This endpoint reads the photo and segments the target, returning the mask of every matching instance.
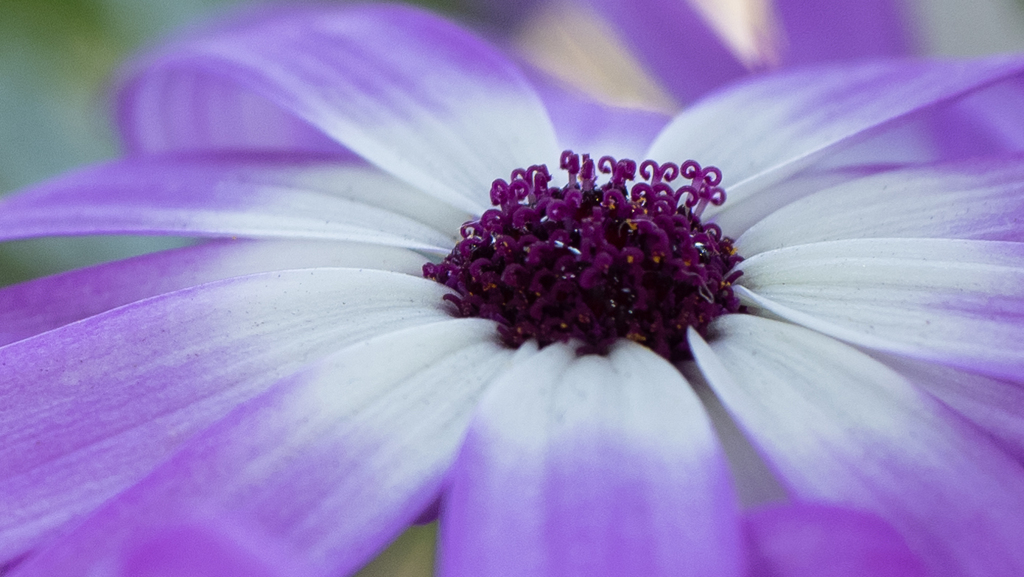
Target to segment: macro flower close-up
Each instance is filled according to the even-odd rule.
[[[10,577],[96,575],[351,575],[414,524],[438,520],[437,575],[1008,576],[1024,574],[1024,226],[1024,161],[1018,129],[997,122],[1020,112],[1024,56],[968,60],[880,59],[763,72],[705,94],[673,117],[584,100],[459,26],[422,10],[393,4],[275,10],[188,37],[133,63],[118,85],[117,122],[128,151],[123,158],[53,179],[0,200],[0,240],[89,235],[165,235],[198,239],[190,245],[0,288],[0,574]]]

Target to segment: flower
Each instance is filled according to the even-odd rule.
[[[733,289],[750,314],[723,313],[701,333],[685,331],[692,361],[671,362],[627,338],[615,340],[606,354],[576,355],[576,343],[502,345],[494,320],[452,317],[445,286],[420,276],[426,253],[439,259],[453,248],[460,225],[484,214],[493,181],[542,162],[554,167],[565,147],[633,156],[640,141],[634,132],[565,139],[518,68],[494,48],[442,20],[404,7],[364,7],[299,13],[235,26],[175,47],[139,68],[122,90],[118,118],[134,153],[3,200],[0,233],[4,239],[49,235],[166,233],[220,240],[34,281],[0,291],[0,386],[3,392],[0,555],[11,560],[31,550],[10,575],[81,575],[104,571],[185,533],[216,550],[246,555],[236,542],[276,544],[266,563],[301,558],[305,574],[346,574],[360,567],[404,528],[441,506],[440,574],[561,574],[744,575],[747,549],[739,503],[823,503],[871,520],[858,537],[896,532],[933,575],[1014,575],[1024,569],[1018,527],[1024,513],[1020,412],[1022,265],[1020,214],[1024,181],[1019,155],[940,160],[952,135],[934,127],[939,104],[984,97],[1024,74],[1024,59],[1009,57],[963,62],[896,61],[802,70],[753,79],[711,95],[674,118],[639,157],[680,164],[691,158],[720,168],[727,202],[696,215],[731,238],[743,260]],[[591,122],[620,127],[634,113],[593,105]]]

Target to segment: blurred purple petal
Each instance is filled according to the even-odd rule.
[[[773,0],[785,34],[785,46],[781,62],[787,65],[813,64],[829,61],[847,61],[905,55],[912,51],[913,6],[902,0],[861,0],[857,1]]]
[[[434,282],[397,273],[349,269],[320,269],[260,274],[201,286],[142,301],[1,348],[0,394],[5,400],[0,425],[0,492],[4,497],[4,515],[0,517],[0,561],[15,557],[68,521],[76,520],[111,496],[134,483],[175,450],[180,443],[281,378],[349,344],[401,328],[448,319],[439,299],[446,291]]]
[[[302,119],[379,167],[464,210],[481,214],[489,205],[487,194],[494,178],[506,177],[514,168],[558,160],[554,134],[541,102],[513,63],[493,47],[457,27],[425,12],[402,6],[365,6],[357,8],[312,10],[243,27],[188,43],[158,58],[126,84],[120,98],[121,127],[132,142],[162,141],[165,124],[201,122],[207,114],[205,100],[210,94],[199,80],[177,81],[197,74],[231,81]]]
[[[1024,339],[1024,244],[1011,242],[934,239],[898,239],[885,238],[833,241],[800,245],[753,255],[736,267],[744,271],[736,292],[747,304],[812,329],[863,347],[974,371],[997,378],[1013,379],[1024,373],[1024,359],[1018,347]]]
[[[362,340],[272,388],[186,444],[183,449],[142,482],[110,502],[69,534],[20,564],[10,576],[87,576],[107,563],[138,529],[160,524],[169,505],[181,510],[230,511],[231,517],[280,541],[307,561],[314,570],[306,575],[346,575],[368,562],[438,497],[444,475],[455,456],[481,391],[505,365],[512,353],[494,341],[491,321],[446,318],[440,322]]]
[[[909,548],[901,535],[891,526],[878,516],[855,510],[819,504],[795,503],[758,509],[747,513],[743,519],[750,548],[752,577],[927,577],[923,565]]]
[[[403,249],[341,242],[265,241],[224,240],[191,247],[151,254],[47,277],[0,289],[0,346],[139,300],[213,281],[267,271],[319,267],[348,267],[382,269],[420,276],[423,262],[422,255]]]
[[[698,364],[716,394],[797,500],[830,502],[879,515],[899,531],[933,577],[981,577],[1018,575],[1024,572],[1024,551],[1019,547],[1020,521],[1024,516],[1024,470],[986,436],[886,366],[851,347],[801,327],[748,315],[731,315],[715,320],[706,343],[691,328],[689,341]]]
[[[1005,150],[1017,151],[1024,150],[1024,128],[1020,123],[1007,120],[1024,116],[1024,79],[1018,78],[972,94],[942,111],[933,121],[934,129],[942,138],[947,154],[966,157],[992,150],[998,151]]]
[[[352,154],[316,127],[261,95],[213,72],[183,69],[172,70],[139,86],[130,96],[132,102],[122,105],[119,111],[123,140],[130,154],[147,154],[179,151],[194,152],[213,152],[229,150],[302,152],[350,159]]]
[[[164,523],[159,526],[145,529],[131,535],[122,550],[117,577],[296,577],[311,575],[302,558],[251,527],[247,527],[221,519],[181,516],[171,509],[164,518]]]
[[[578,0],[596,10],[620,31],[622,37],[665,86],[682,102],[689,103],[714,89],[748,74],[755,69],[781,64],[792,65],[905,54],[909,47],[907,32],[909,23],[902,11],[907,8],[892,0],[869,0],[861,2],[825,2],[801,0],[778,0],[766,3],[768,12],[762,16],[748,6],[745,12],[752,20],[746,23],[732,14],[731,29],[748,41],[743,50],[725,38],[696,7],[698,3],[678,0],[643,0],[628,2],[613,0]],[[727,4],[707,4],[722,10]]]
[[[692,102],[711,90],[750,72],[723,43],[718,35],[689,3],[678,0],[643,0],[639,2],[621,2],[613,0],[582,0],[622,33],[622,39],[672,95],[684,103]]]
[[[608,155],[618,158],[643,159],[648,146],[669,121],[670,117],[661,113],[601,104],[588,99],[570,89],[559,86],[556,81],[536,75],[533,79],[555,127],[559,142],[564,148],[601,155]]]
[[[607,356],[577,356],[573,347],[556,343],[537,353],[525,346],[518,351],[512,366],[482,402],[452,476],[442,509],[439,571],[443,577],[486,575],[559,576],[567,575],[730,576],[743,574],[735,496],[724,457],[701,405],[677,370],[651,351],[624,341]]]

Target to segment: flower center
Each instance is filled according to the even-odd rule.
[[[565,150],[561,157],[560,167],[568,173],[568,185],[550,188],[551,176],[545,164],[513,171],[510,181],[495,180],[489,193],[495,207],[461,228],[462,239],[442,262],[424,264],[423,275],[455,290],[444,298],[454,304],[461,316],[493,319],[503,340],[513,348],[534,337],[541,346],[575,339],[583,343],[578,352],[603,354],[619,338],[629,338],[674,361],[690,358],[686,337],[687,326],[704,334],[709,323],[722,314],[742,312],[731,285],[743,273],[731,270],[742,259],[717,225],[699,220],[706,205],[724,203],[720,170],[693,162],[659,164],[648,159],[638,166],[643,180],[630,185],[637,173],[637,163],[604,156],[597,161]],[[597,172],[609,175],[607,184],[596,186]],[[684,185],[674,189],[669,183],[680,177]]]

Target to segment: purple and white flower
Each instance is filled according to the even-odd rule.
[[[956,158],[956,134],[936,126],[946,108],[1011,87],[1024,75],[1024,57],[1003,57],[965,62],[887,61],[799,70],[754,78],[707,96],[662,127],[649,123],[627,130],[636,113],[589,104],[591,131],[552,120],[534,85],[500,51],[441,19],[404,7],[360,7],[297,12],[246,23],[180,44],[137,67],[119,94],[119,121],[131,152],[126,158],[37,186],[0,203],[0,240],[52,235],[167,234],[210,239],[203,244],[57,275],[0,290],[0,497],[0,553],[12,576],[111,574],[141,568],[188,540],[198,557],[243,571],[302,575],[349,575],[412,523],[440,512],[440,575],[763,575],[762,561],[790,576],[813,574],[826,549],[793,547],[832,532],[902,574],[968,577],[1024,573],[1024,426],[1024,227],[1024,157]],[[731,308],[700,331],[681,327],[690,359],[671,363],[626,334],[595,354],[577,355],[578,341],[506,347],[494,320],[452,317],[453,291],[422,276],[422,266],[451,252],[463,224],[486,214],[494,181],[541,163],[554,169],[567,148],[681,165],[690,158],[720,168],[726,203],[697,203],[680,213],[720,228],[744,259],[723,277],[746,311]],[[780,499],[791,504],[751,513],[743,508]],[[535,201],[528,194],[509,202],[510,211]],[[864,574],[865,566],[849,565],[840,575]]]

